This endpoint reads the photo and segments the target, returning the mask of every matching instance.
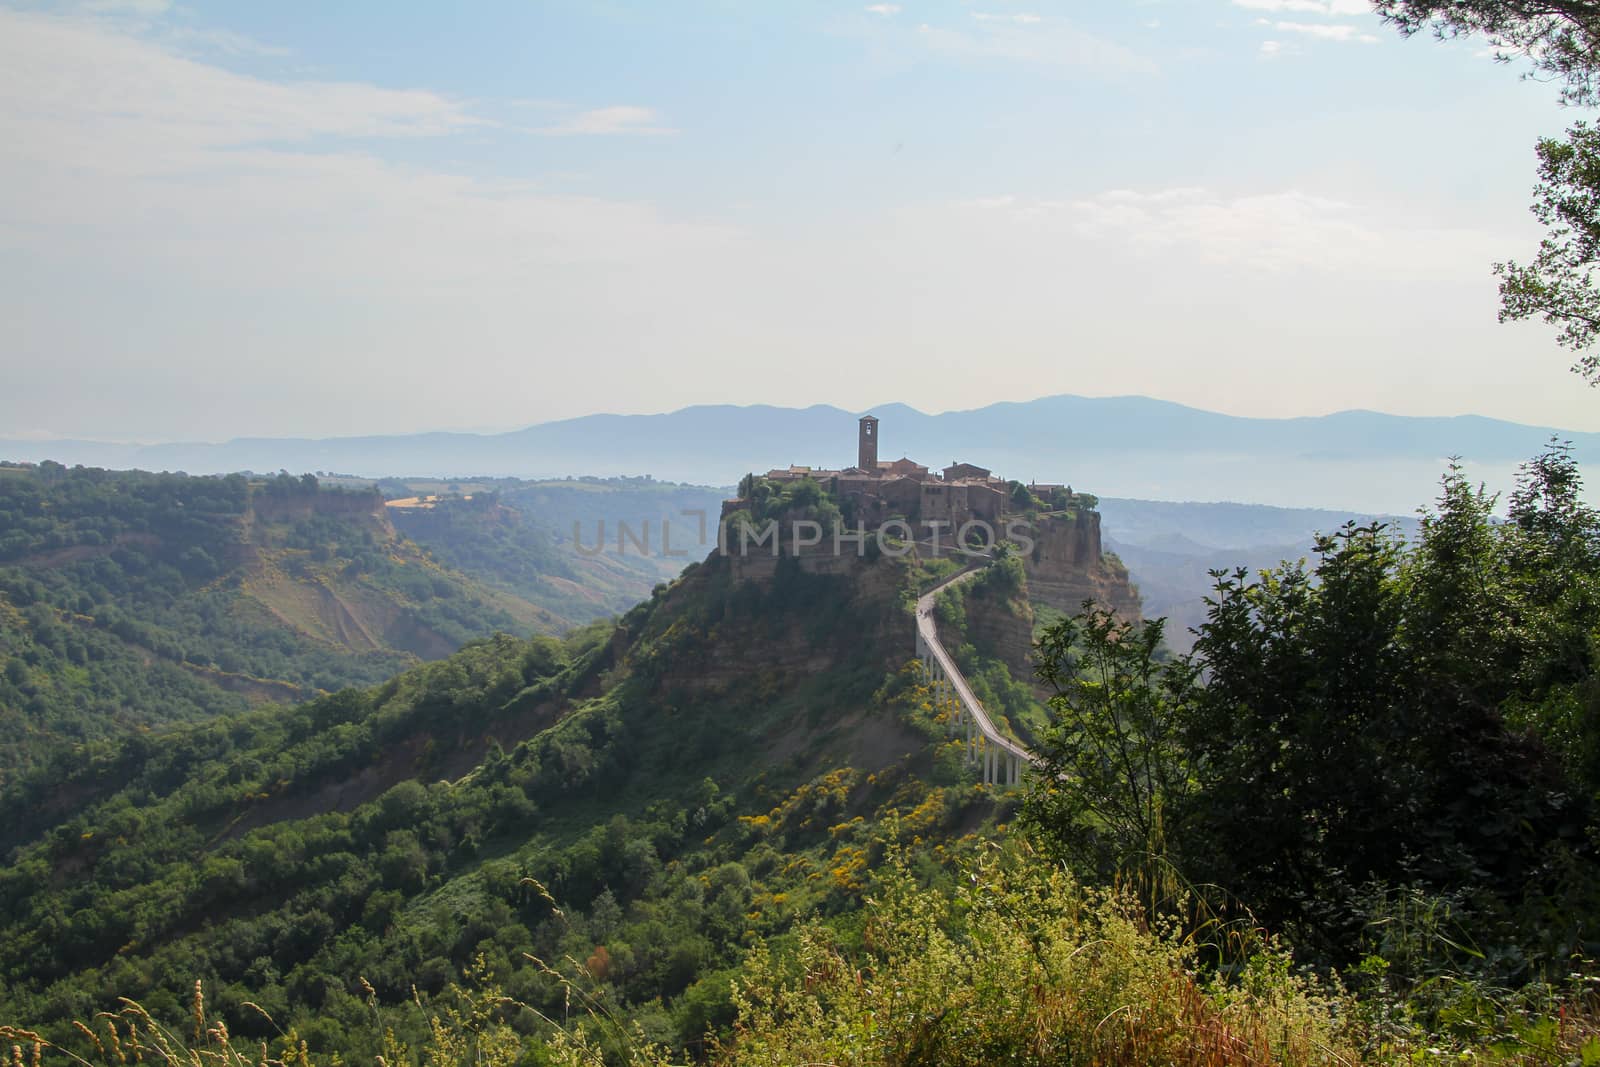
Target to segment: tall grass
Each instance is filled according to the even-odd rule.
[[[1451,999],[1474,1025],[1425,1031],[1405,1003],[1355,995],[1297,972],[1289,955],[1261,936],[1238,943],[1249,952],[1225,977],[1200,965],[1203,945],[1191,922],[1153,923],[1135,895],[1119,889],[1090,890],[1015,848],[994,850],[965,870],[953,889],[919,886],[907,861],[892,855],[869,886],[862,942],[850,949],[820,920],[803,926],[783,951],[757,944],[734,983],[735,1030],[705,1051],[710,1062],[727,1067],[803,1064],[878,1067],[1012,1064],[1238,1067],[1454,1063],[1536,1065],[1600,1065],[1600,1002],[1581,980],[1572,988],[1512,1002],[1459,981]],[[422,1046],[410,1049],[395,1039],[371,987],[363,982],[382,1049],[374,1067],[520,1067],[525,1064],[659,1067],[676,1061],[607,1002],[585,964],[569,959],[556,967],[539,966],[565,989],[568,1010],[555,1020],[503,995],[480,962],[436,1005],[415,996],[404,1007],[430,1019]],[[318,1057],[290,1030],[272,1047],[235,1041],[223,1022],[208,1015],[201,986],[195,983],[186,1035],[163,1025],[133,1001],[77,1025],[75,1048],[62,1047],[27,1029],[0,1025],[0,1067],[44,1067],[48,1061],[87,1067],[341,1067],[337,1057]]]

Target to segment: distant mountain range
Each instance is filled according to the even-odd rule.
[[[1022,480],[1063,481],[1102,495],[1175,500],[1218,500],[1408,512],[1431,498],[1447,457],[1461,456],[1472,475],[1504,488],[1516,466],[1555,436],[1571,441],[1581,462],[1600,460],[1600,436],[1474,416],[1412,417],[1353,410],[1319,417],[1276,419],[1235,417],[1144,397],[1090,398],[1063,395],[930,415],[899,403],[876,407],[885,459],[905,454],[936,467],[961,458]],[[594,415],[543,423],[501,434],[436,433],[334,438],[241,438],[225,442],[132,445],[87,441],[0,441],[0,458],[203,473],[243,470],[455,477],[478,475],[533,477],[646,474],[667,480],[729,486],[746,472],[794,463],[842,467],[854,459],[857,413],[825,405],[806,407],[700,405],[658,415]]]

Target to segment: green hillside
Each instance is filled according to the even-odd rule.
[[[393,530],[377,493],[320,488],[314,479],[185,476],[74,468],[48,463],[35,467],[0,466],[0,724],[15,742],[0,749],[0,781],[15,768],[37,763],[56,741],[80,742],[167,723],[238,711],[268,701],[290,702],[350,685],[376,683],[422,660],[444,657],[469,640],[500,630],[526,634],[560,627],[562,619],[502,589],[494,589],[436,561]]]
[[[433,553],[440,561],[542,607],[573,626],[625,611],[648,597],[655,586],[674,577],[690,562],[707,554],[724,491],[662,482],[645,478],[548,481],[388,479],[376,483],[389,500],[389,514],[398,530]]]
[[[909,565],[884,558],[849,576],[816,576],[785,568],[771,585],[735,584],[726,561],[703,563],[612,628],[601,623],[563,639],[494,637],[375,687],[224,718],[149,741],[138,737],[14,785],[5,799],[0,844],[13,858],[0,879],[0,984],[9,1015],[60,1026],[117,994],[176,1018],[182,984],[203,978],[235,1035],[273,1035],[243,1001],[258,1003],[320,1051],[363,1057],[377,1052],[357,978],[389,1004],[440,993],[478,958],[516,998],[559,1015],[565,989],[532,959],[585,961],[613,999],[661,1039],[689,1047],[733,1017],[727,977],[757,938],[780,936],[799,918],[853,913],[871,871],[896,842],[954,842],[998,811],[934,724],[910,656]]]
[[[1596,967],[1595,605],[1600,584],[1600,518],[1580,503],[1577,468],[1555,447],[1526,467],[1507,522],[1453,470],[1412,549],[1372,525],[1318,539],[1315,567],[1222,576],[1193,659],[1168,656],[1160,632],[1099,611],[1042,620],[1030,602],[1027,569],[1007,553],[936,601],[937,628],[997,721],[1043,760],[1020,791],[980,785],[912,651],[912,604],[955,565],[892,557],[708,558],[625,615],[557,637],[494,636],[380,684],[123,740],[15,779],[0,798],[0,999],[5,1040],[60,1044],[109,1067],[117,1049],[71,1023],[122,1003],[116,1033],[159,1042],[157,1023],[201,1051],[161,1053],[166,1062],[323,1064],[720,1063],[1582,1063],[1600,1057]],[[835,506],[810,492],[788,500],[784,518]],[[1022,680],[1032,656],[1052,694]]]

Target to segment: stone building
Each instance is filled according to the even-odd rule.
[[[973,519],[996,523],[1007,514],[1010,504],[1009,483],[987,469],[970,463],[954,462],[939,474],[905,456],[896,460],[879,460],[879,419],[869,414],[859,420],[857,465],[836,470],[795,465],[766,472],[765,479],[779,484],[810,477],[827,489],[854,520],[872,526],[897,518],[914,524],[929,520],[949,523],[954,529]],[[738,509],[743,502],[735,499],[724,504],[725,515]]]

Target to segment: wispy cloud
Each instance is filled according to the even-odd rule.
[[[1329,16],[1352,16],[1370,14],[1372,9],[1368,0],[1232,0],[1235,6],[1252,10],[1272,12],[1314,14]]]
[[[96,21],[0,11],[0,127],[7,157],[51,161],[104,158],[105,164],[141,170],[181,166],[198,152],[232,146],[304,142],[319,137],[399,137],[436,136],[487,123],[456,101],[426,90],[394,90],[361,83],[277,82],[247,77],[180,55]]]
[[[617,105],[583,111],[557,123],[548,126],[535,128],[533,132],[549,135],[567,136],[600,135],[664,135],[676,133],[675,129],[658,124],[656,112],[648,107]]]
[[[1030,13],[1001,13],[973,12],[972,17],[980,22],[1003,23],[1010,23],[1018,25],[1034,25],[1043,22],[1043,18],[1039,15]]]
[[[162,35],[163,40],[171,42],[189,52],[218,52],[228,55],[242,55],[279,57],[290,55],[290,49],[264,43],[246,35],[226,30],[185,27],[168,28]]]
[[[885,17],[893,16],[901,12],[902,9],[900,5],[889,3],[876,3],[867,6],[863,9],[869,13]]]
[[[1291,21],[1278,21],[1270,24],[1275,31],[1296,34],[1335,42],[1378,43],[1379,38],[1372,34],[1363,32],[1357,27],[1347,24],[1310,23]]]
[[[384,140],[435,137],[496,126],[461,103],[430,91],[388,89],[355,82],[289,82],[246,76],[195,60],[95,19],[34,15],[0,9],[0,243],[42,240],[41,248],[82,243],[129,255],[136,248],[153,261],[220,274],[380,273],[491,274],[513,277],[534,261],[649,257],[651,248],[698,240],[714,229],[681,227],[661,219],[646,205],[544,193],[532,186],[459,175],[383,159]],[[614,107],[582,112],[548,129],[560,133],[664,132],[648,108]]]
[[[1435,228],[1397,222],[1358,204],[1295,189],[1231,196],[1202,188],[1182,187],[1154,191],[1114,190],[1070,201],[999,197],[972,201],[971,208],[1000,224],[1036,233],[1044,240],[1071,239],[1081,256],[1083,243],[1141,254],[1255,271],[1346,275],[1363,278],[1449,278],[1477,280],[1503,238],[1475,230]]]
[[[447,142],[462,132],[515,137],[516,128],[487,122],[464,103],[425,89],[395,90],[357,82],[302,82],[244,75],[182,54],[156,29],[141,33],[108,16],[45,16],[0,9],[0,268],[49,273],[60,284],[0,291],[0,320],[7,321],[6,367],[53,361],[56,373],[0,390],[0,423],[25,425],[28,411],[63,409],[74,395],[73,418],[119,433],[133,421],[181,418],[185,433],[224,435],[268,425],[267,408],[344,426],[353,396],[384,396],[359,417],[427,394],[428,411],[481,411],[481,381],[493,379],[504,397],[495,419],[526,419],[526,396],[582,396],[584,379],[632,349],[652,353],[614,376],[644,382],[681,353],[751,351],[760,336],[736,298],[712,312],[707,295],[759,290],[750,261],[759,253],[736,227],[677,219],[648,200],[557,191],[536,180],[506,180],[418,147],[420,137]],[[601,132],[651,124],[639,111],[599,109],[567,120],[568,129]],[[654,347],[639,344],[657,324],[674,339]],[[197,404],[184,392],[203,379],[211,404]],[[399,420],[439,419],[417,410]]]
[[[167,12],[172,6],[171,0],[85,0],[79,8],[84,11],[100,14],[124,14],[145,17],[153,17]]]
[[[1064,18],[1026,13],[998,14],[987,12],[973,12],[967,26],[947,26],[924,23],[917,27],[917,37],[926,48],[951,56],[1008,60],[1046,67],[1128,73],[1151,73],[1157,68],[1153,61],[1130,48],[1084,30]]]

